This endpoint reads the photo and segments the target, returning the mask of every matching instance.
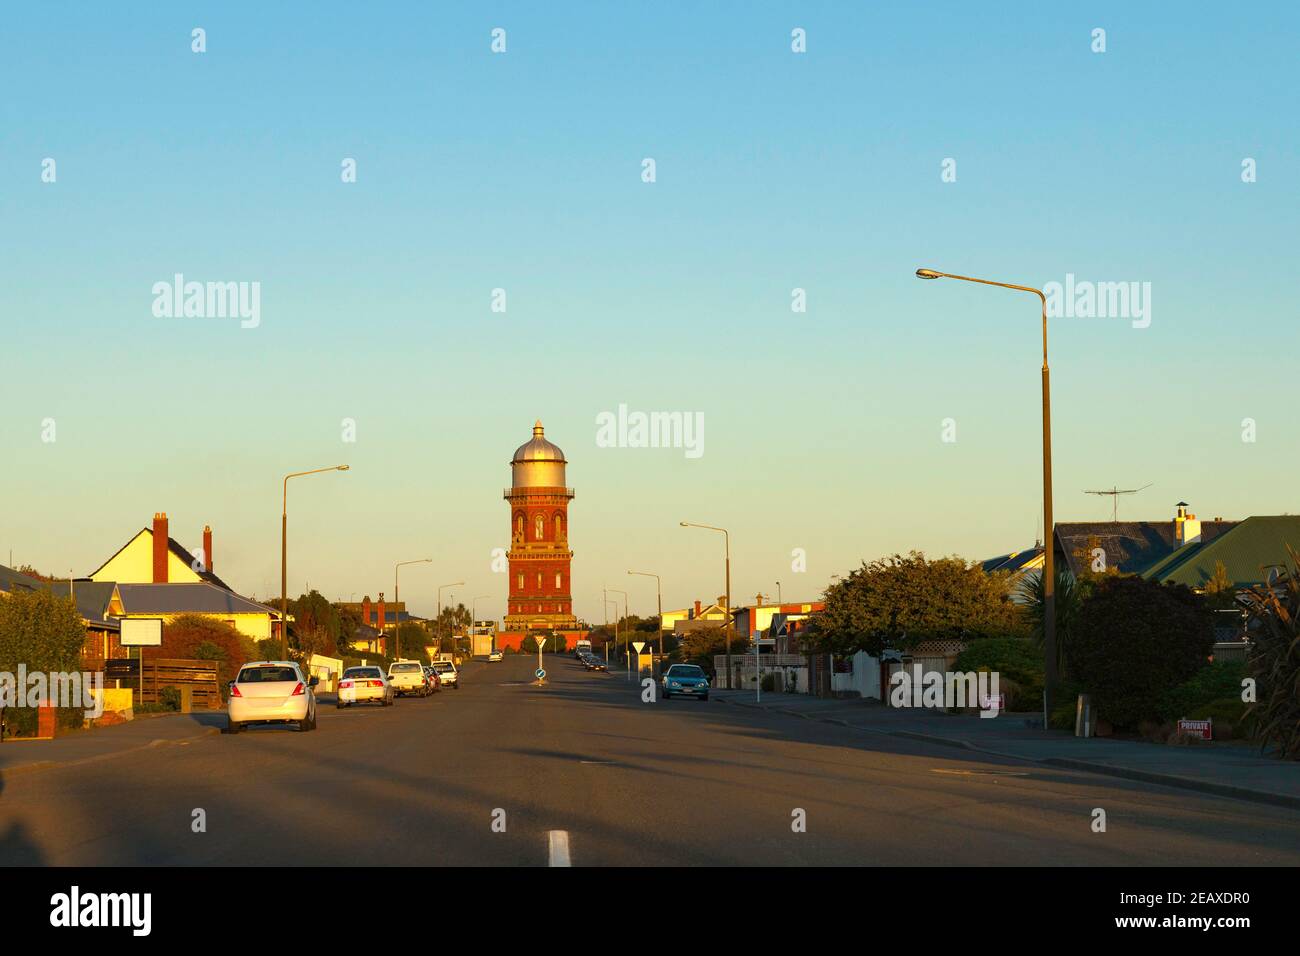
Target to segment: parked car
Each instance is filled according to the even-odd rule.
[[[345,669],[341,676],[337,697],[336,708],[344,708],[355,703],[368,702],[378,703],[382,706],[392,706],[396,694],[380,666],[356,666]]]
[[[448,685],[455,689],[459,690],[458,671],[455,665],[452,661],[444,660],[438,660],[433,662],[432,666],[441,680],[444,686]]]
[[[289,661],[261,661],[245,664],[229,686],[228,717],[228,733],[237,734],[250,723],[296,723],[302,732],[316,729],[316,698],[313,690],[319,680],[315,677],[307,678],[296,663]]]
[[[424,673],[423,666],[417,661],[398,661],[390,664],[387,676],[395,691],[398,696],[426,696],[430,693]]]
[[[503,661],[504,655],[502,651],[498,650],[493,650],[488,657],[488,662],[499,662]]]
[[[669,699],[674,695],[697,697],[702,700],[708,700],[709,692],[709,684],[707,676],[701,667],[691,664],[672,664],[661,678],[661,692],[664,699]]]

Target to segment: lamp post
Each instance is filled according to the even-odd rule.
[[[637,571],[629,570],[628,575],[635,575],[650,576],[656,578],[658,623],[658,629],[659,633],[658,640],[659,655],[662,662],[663,654],[663,632],[661,588],[661,580],[659,575],[651,572]]]
[[[349,465],[342,465],[291,473],[285,476],[283,482],[282,515],[282,584],[281,607],[281,631],[282,659],[288,660],[287,641],[287,482],[292,478],[332,471],[349,471]]]
[[[1052,498],[1050,403],[1050,386],[1047,341],[1047,312],[1045,295],[1041,290],[1031,287],[944,273],[925,268],[916,270],[916,275],[923,279],[950,278],[1035,294],[1040,298],[1043,360],[1041,370],[1042,412],[1044,544],[1044,598],[1043,617],[1045,662],[1044,727],[1049,719],[1058,680],[1056,645],[1054,534]]]
[[[606,664],[610,663],[609,652],[608,629],[608,610],[609,604],[613,604],[615,608],[615,612],[617,615],[617,600],[611,602],[607,597],[604,599],[605,611],[605,625],[606,635],[605,648]],[[617,619],[616,618],[614,635],[615,637],[615,645],[617,648],[618,626]]]
[[[725,544],[725,587],[726,613],[727,617],[725,635],[726,646],[724,659],[727,676],[727,685],[730,690],[733,684],[733,678],[731,666],[731,643],[733,627],[730,604],[730,574],[729,533],[726,529],[683,521],[679,523],[683,527],[693,527],[717,531],[724,534]]]
[[[400,567],[418,563],[433,563],[431,558],[399,562],[395,566],[394,603],[394,646],[395,650],[394,659],[400,660],[400,613],[398,607],[400,603],[400,598],[398,572]],[[380,630],[382,636],[384,623],[380,620]]]
[[[449,587],[458,586],[463,586],[465,582],[459,581],[446,584],[440,585],[438,589],[438,609],[436,621],[439,624],[441,619],[442,595],[443,590]],[[449,627],[449,636],[451,636],[451,631]],[[441,650],[440,645],[438,650]]]
[[[781,594],[781,583],[778,581],[775,582],[778,592],[778,605],[783,604],[783,600]]]
[[[607,586],[606,591],[623,595],[623,614],[622,619],[625,623],[628,616],[628,597],[627,592],[619,589],[615,589]],[[628,659],[628,676],[630,680],[630,659],[629,648],[626,637],[624,643],[624,647],[625,655]],[[616,639],[617,637],[618,622],[616,620]],[[615,601],[615,608],[617,613],[617,601]]]

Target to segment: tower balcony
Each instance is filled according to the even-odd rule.
[[[519,499],[562,499],[569,500],[575,497],[575,492],[572,487],[554,486],[526,486],[522,487],[508,487],[504,489],[503,498],[511,501]]]

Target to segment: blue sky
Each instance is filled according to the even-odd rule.
[[[730,527],[736,601],[781,584],[785,598],[810,598],[859,560],[910,548],[982,558],[1031,544],[1040,514],[1038,318],[1033,297],[912,276],[918,265],[1038,286],[1065,278],[1152,283],[1151,327],[1116,318],[1056,319],[1051,328],[1057,519],[1108,518],[1110,503],[1083,488],[1154,486],[1120,503],[1123,517],[1166,518],[1181,499],[1204,517],[1295,512],[1297,308],[1292,290],[1300,165],[1294,98],[1297,7],[1277,2],[1229,16],[1213,4],[905,4],[652,4],[0,4],[0,448],[0,560],[87,574],[160,509],[186,545],[212,524],[218,572],[248,594],[278,592],[280,476],[344,460],[353,470],[293,484],[290,590],[310,584],[332,598],[391,590],[394,561],[433,555],[435,565],[403,570],[403,595],[431,612],[437,584],[464,578],[485,614],[503,614],[504,576],[490,573],[490,549],[507,544],[507,459],[539,416],[571,460],[575,609],[598,621],[602,584],[629,589],[634,612],[653,610],[651,583],[624,570],[660,570],[668,607],[722,593],[720,543],[680,519]],[[154,318],[151,286],[180,272],[192,280],[261,282],[262,321]],[[618,408],[703,413],[706,452],[596,447],[595,417]],[[491,289],[507,289],[507,313],[490,312]],[[491,54],[492,28],[507,30],[507,53]],[[190,52],[192,28],[207,30],[207,53]],[[790,52],[792,28],[807,30],[807,53]],[[807,313],[790,311],[793,288],[807,289]],[[345,157],[357,159],[357,183],[339,181]],[[356,419],[357,442],[341,442],[341,419]],[[57,183],[41,182],[43,158],[57,160]],[[1240,181],[1245,157],[1257,160],[1258,182]],[[791,571],[791,549],[806,549],[807,572]],[[957,442],[940,441],[943,419],[956,419]],[[643,158],[656,160],[657,182],[641,182]],[[956,159],[957,181],[940,181],[943,159]],[[1095,27],[1106,29],[1106,53],[1090,50]],[[1257,441],[1241,441],[1243,418],[1256,420]]]

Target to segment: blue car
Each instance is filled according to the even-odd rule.
[[[670,699],[673,695],[694,697],[707,701],[709,694],[709,684],[707,676],[700,666],[689,664],[673,664],[661,677],[661,692],[664,699]]]

